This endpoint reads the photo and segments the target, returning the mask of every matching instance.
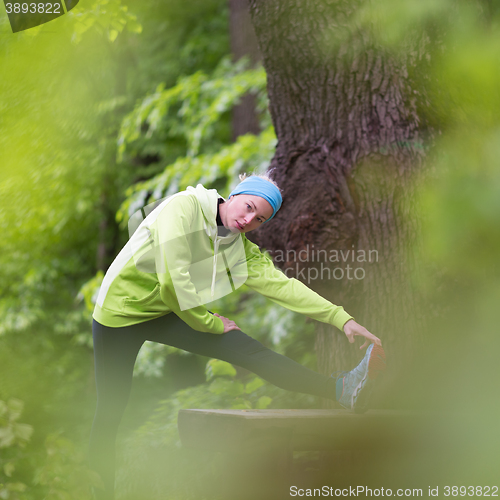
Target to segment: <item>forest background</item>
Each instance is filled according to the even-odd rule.
[[[85,465],[85,451],[95,404],[90,316],[97,288],[106,269],[128,238],[127,218],[144,205],[200,182],[227,195],[241,172],[265,172],[278,145],[268,107],[265,72],[253,50],[243,59],[231,43],[231,4],[221,0],[157,1],[85,0],[64,17],[25,32],[12,34],[2,5],[0,9],[0,227],[0,499],[89,498],[87,483],[95,480]],[[403,52],[409,32],[427,33],[426,72],[414,78],[415,91],[425,95],[427,105],[418,111],[429,133],[423,136],[425,166],[412,209],[418,216],[419,266],[408,286],[416,289],[426,304],[427,325],[413,348],[421,354],[406,392],[384,398],[383,407],[459,410],[471,410],[455,431],[461,435],[461,452],[426,482],[465,467],[461,456],[480,457],[467,472],[480,484],[492,484],[496,452],[491,415],[500,408],[497,394],[499,338],[495,314],[500,298],[498,250],[500,246],[500,14],[494,1],[461,2],[448,0],[393,2],[387,0],[357,4],[359,26],[375,26],[378,51]],[[175,421],[179,408],[316,408],[325,403],[312,397],[286,393],[235,367],[149,343],[142,348],[136,367],[134,390],[119,435],[118,498],[198,498],[200,483],[214,471],[204,456],[194,457],[180,447]],[[315,325],[245,290],[220,300],[219,309],[262,342],[312,368],[317,368]],[[240,102],[255,109],[247,134],[238,129],[234,109]]]

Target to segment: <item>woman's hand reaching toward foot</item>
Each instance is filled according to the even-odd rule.
[[[356,322],[352,318],[345,323],[343,328],[346,335],[350,343],[355,343],[355,336],[363,336],[366,340],[360,348],[363,349],[367,347],[372,343],[376,345],[381,346],[382,344],[380,339],[374,335],[370,333],[367,329]]]

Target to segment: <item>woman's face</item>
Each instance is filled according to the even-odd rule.
[[[255,195],[243,194],[233,196],[226,202],[220,205],[220,209],[221,219],[225,227],[234,233],[246,233],[259,227],[273,215],[273,207],[265,199]]]

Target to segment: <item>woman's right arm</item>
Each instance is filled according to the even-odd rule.
[[[246,285],[278,304],[292,311],[300,313],[318,321],[333,325],[342,331],[345,323],[353,318],[340,306],[333,304],[295,278],[288,278],[281,270],[277,269],[269,256],[261,252],[259,247],[245,238],[245,250],[247,254],[248,276]]]

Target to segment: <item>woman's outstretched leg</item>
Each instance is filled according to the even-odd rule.
[[[190,352],[223,360],[247,369],[269,382],[286,390],[314,395],[335,400],[335,383],[334,379],[311,370],[290,359],[267,348],[256,340],[239,330],[233,330],[225,334],[211,334],[194,330],[172,313],[147,323],[147,329],[144,334],[148,340],[173,346]]]
[[[104,484],[104,490],[95,489],[95,497],[99,500],[113,500],[114,496],[115,466],[115,445],[117,430],[128,401],[131,387],[134,364],[139,350],[144,341],[139,331],[130,332],[125,328],[112,328],[104,327],[94,320],[93,327],[94,352],[97,393],[97,406],[90,438],[88,457],[89,468],[99,474]]]

